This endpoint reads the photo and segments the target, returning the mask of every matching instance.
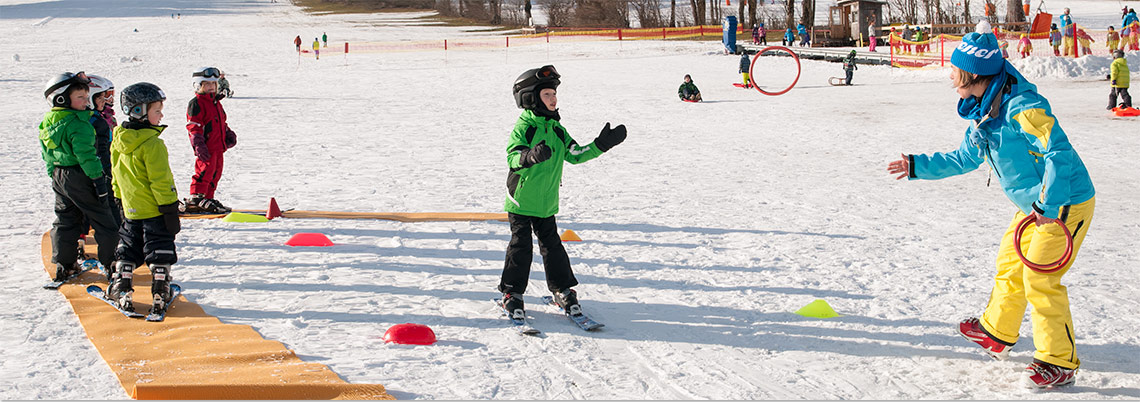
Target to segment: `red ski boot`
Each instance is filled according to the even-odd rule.
[[[978,318],[972,317],[962,321],[959,326],[959,332],[965,338],[979,345],[994,359],[1003,361],[1008,359],[1010,350],[1012,345],[1007,345],[996,340],[990,337],[983,329]]]
[[[1030,388],[1036,388],[1038,389],[1059,386],[1072,385],[1075,381],[1076,369],[1068,369],[1041,361],[1035,359],[1025,370],[1023,377],[1025,385]]]

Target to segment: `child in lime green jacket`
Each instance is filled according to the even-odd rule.
[[[160,136],[166,127],[161,122],[165,94],[155,85],[144,82],[126,87],[121,93],[123,110],[130,119],[115,130],[111,152],[115,194],[122,197],[125,218],[112,272],[112,283],[107,293],[108,299],[125,311],[132,311],[133,270],[145,262],[152,273],[151,293],[153,298],[151,313],[162,312],[172,299],[170,269],[177,261],[174,240],[180,229],[177,191],[168,160],[168,151]]]
[[[572,287],[578,284],[572,272],[567,254],[561,243],[555,219],[559,204],[559,193],[564,162],[576,164],[594,159],[623,141],[627,134],[623,124],[612,128],[608,122],[593,143],[581,147],[568,133],[559,121],[556,90],[560,82],[560,74],[550,65],[526,71],[517,79],[513,87],[516,104],[524,110],[511,134],[507,149],[508,175],[505,209],[508,213],[512,237],[507,249],[505,266],[498,289],[504,296],[500,303],[513,319],[525,317],[522,295],[526,290],[533,253],[531,232],[537,236],[545,267],[548,288],[554,295],[554,301],[571,314],[579,310],[576,294]]]

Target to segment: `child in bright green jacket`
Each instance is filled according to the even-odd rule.
[[[81,234],[86,234],[89,223],[95,231],[95,238],[99,245],[98,260],[106,267],[112,263],[117,230],[110,206],[110,180],[104,173],[96,149],[96,134],[91,122],[94,111],[87,110],[90,80],[83,72],[75,73],[66,72],[57,76],[47,82],[44,95],[52,106],[39,125],[39,137],[42,156],[52,181],[52,189],[55,195],[54,209],[56,216],[51,232],[52,260],[56,267],[55,281],[65,281],[80,274],[77,244]]]
[[[554,295],[554,301],[571,314],[580,312],[575,291],[571,288],[578,284],[572,272],[567,254],[561,243],[554,215],[558,212],[560,187],[564,162],[576,164],[594,159],[626,139],[626,128],[622,125],[611,128],[608,122],[593,143],[582,147],[570,136],[559,121],[556,90],[560,82],[560,74],[550,65],[526,71],[517,79],[513,87],[516,104],[524,110],[512,132],[507,150],[507,160],[509,168],[505,209],[508,214],[512,237],[507,249],[505,265],[498,290],[504,294],[500,304],[514,318],[525,317],[522,295],[526,290],[533,253],[531,232],[537,236],[545,267],[548,288]]]
[[[1131,98],[1128,89],[1130,85],[1130,71],[1122,50],[1117,49],[1113,51],[1114,60],[1110,66],[1110,73],[1108,77],[1110,80],[1112,88],[1109,97],[1110,102],[1107,108],[1109,111],[1118,106],[1123,107],[1132,107]],[[1117,96],[1121,97],[1122,103],[1117,104]]]
[[[170,268],[177,261],[174,240],[180,229],[177,191],[168,160],[168,152],[164,143],[159,137],[167,126],[160,125],[165,94],[154,84],[144,82],[129,86],[121,92],[123,110],[130,118],[114,131],[111,153],[114,182],[114,193],[122,198],[125,220],[121,230],[112,273],[112,284],[107,293],[107,298],[124,310],[132,311],[133,270],[145,261],[152,274],[151,292],[153,299],[151,313],[163,312],[172,298]]]

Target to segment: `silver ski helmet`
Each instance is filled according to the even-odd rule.
[[[218,68],[206,66],[208,67],[201,67],[195,70],[192,74],[194,91],[197,92],[203,82],[217,82],[221,76],[221,72]]]
[[[516,80],[513,86],[512,91],[518,107],[524,109],[533,109],[537,107],[538,103],[538,92],[542,89],[549,88],[556,89],[560,84],[560,75],[552,65],[547,65],[539,68],[528,70],[519,76]]]
[[[147,114],[147,104],[167,100],[164,92],[157,86],[153,84],[145,82],[141,82],[129,86],[122,90],[120,96],[122,110],[132,119],[141,120],[145,119]]]
[[[67,107],[69,102],[67,94],[71,89],[87,89],[90,82],[90,80],[83,71],[76,73],[66,72],[58,75],[48,80],[45,86],[44,95],[52,107]]]
[[[109,106],[113,108],[114,104],[113,91],[114,93],[114,85],[110,80],[100,76],[94,75],[89,75],[90,82],[89,85],[89,105],[94,108],[96,96],[108,95],[112,95],[106,98],[106,106]]]

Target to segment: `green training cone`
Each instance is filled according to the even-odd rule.
[[[816,318],[828,318],[839,317],[840,315],[836,313],[834,309],[823,299],[816,299],[816,300],[799,309],[794,313],[802,316]]]
[[[232,212],[222,219],[223,221],[228,222],[266,222],[270,221],[264,216],[260,215],[247,214],[247,213]]]

